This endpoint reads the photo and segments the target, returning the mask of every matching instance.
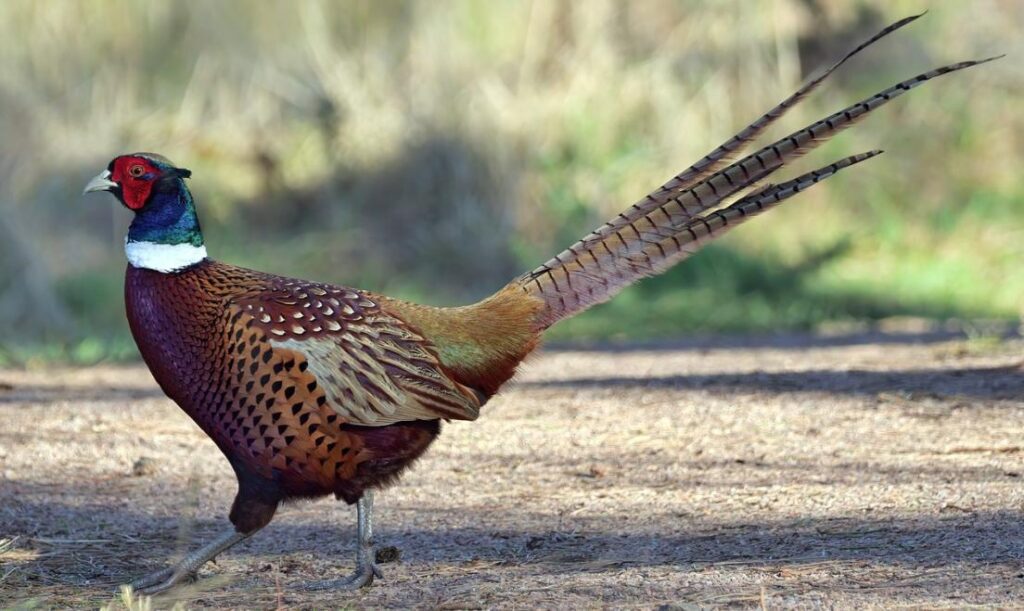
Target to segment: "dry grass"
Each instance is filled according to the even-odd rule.
[[[401,561],[384,565],[385,580],[358,594],[303,593],[301,584],[350,569],[354,515],[345,505],[327,501],[289,506],[266,531],[203,570],[200,582],[152,602],[155,609],[172,606],[223,608],[415,607],[420,608],[647,608],[686,603],[712,607],[885,607],[1012,606],[1024,597],[1021,455],[1024,449],[1024,379],[1020,343],[980,346],[919,335],[914,342],[887,335],[699,344],[589,352],[550,351],[533,362],[516,386],[494,402],[478,422],[451,424],[431,452],[400,485],[379,496],[378,542],[399,547]],[[0,605],[48,608],[125,606],[115,587],[220,528],[233,493],[233,476],[217,450],[155,387],[143,368],[129,367],[0,374]]]

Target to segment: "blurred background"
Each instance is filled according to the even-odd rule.
[[[930,83],[890,105],[784,173],[792,175],[856,152],[882,147],[888,154],[824,183],[783,208],[737,230],[664,276],[642,283],[613,301],[553,329],[558,341],[639,340],[696,334],[865,329],[900,320],[929,327],[1010,328],[1020,320],[1024,287],[1024,116],[1021,110],[1024,4],[1015,0],[962,2],[863,0],[733,0],[358,2],[155,2],[108,0],[68,3],[5,0],[0,12],[0,364],[136,358],[122,313],[123,237],[131,215],[108,196],[80,197],[81,187],[118,153],[155,151],[194,171],[192,184],[212,257],[281,274],[349,284],[433,304],[457,304],[482,297],[541,262],[709,151],[861,39],[900,17],[930,8],[927,16],[850,63],[771,134],[785,133],[904,78],[958,60],[1007,52],[1004,60]]]

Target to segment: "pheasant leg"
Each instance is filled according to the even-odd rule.
[[[169,567],[140,578],[131,583],[131,588],[140,593],[150,595],[166,591],[192,575],[203,565],[220,553],[252,535],[254,533],[243,534],[232,528],[217,536],[213,541],[191,553],[177,563]]]
[[[368,490],[357,503],[357,520],[358,526],[356,556],[356,568],[352,574],[343,578],[316,582],[309,584],[307,588],[313,590],[335,589],[340,590],[354,590],[372,585],[374,578],[384,578],[375,561],[372,532],[373,492]]]

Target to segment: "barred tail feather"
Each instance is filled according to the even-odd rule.
[[[655,244],[653,248],[658,253],[658,257],[651,257],[653,273],[659,273],[678,263],[697,251],[701,246],[750,218],[777,206],[783,201],[834,175],[841,170],[881,154],[881,149],[844,158],[836,162],[777,185],[768,185],[740,199],[726,207],[692,219],[667,238]]]
[[[610,222],[635,219],[667,202],[675,194],[692,186],[704,178],[716,172],[733,160],[732,156],[763,134],[768,128],[809,95],[834,72],[859,53],[881,39],[916,20],[926,13],[923,12],[917,15],[909,16],[891,24],[857,46],[815,78],[808,82],[799,89],[693,165],[689,167]]]
[[[585,242],[604,237],[616,230],[621,230],[628,224],[659,208],[683,191],[693,186],[733,161],[733,156],[759,137],[772,125],[811,93],[834,72],[853,57],[879,40],[926,14],[920,13],[900,20],[886,27],[853,49],[818,76],[805,84],[799,89],[700,160],[597,229],[573,246],[578,248]]]
[[[515,281],[526,293],[540,299],[544,305],[536,319],[537,329],[544,329],[559,320],[607,300],[640,278],[660,273],[724,231],[729,223],[755,213],[768,208],[841,169],[877,154],[873,153],[852,157],[817,171],[820,177],[807,184],[815,172],[778,185],[756,190],[756,186],[781,167],[830,138],[884,104],[921,84],[939,76],[997,59],[993,57],[981,60],[961,62],[926,72],[897,84],[791,134],[719,170],[710,173],[696,170],[700,177],[661,204],[646,206],[638,214],[636,205],[614,221],[601,227],[541,266]],[[744,192],[748,195],[721,211],[699,216],[704,212],[721,206],[731,198]],[[891,31],[914,19],[909,18],[886,29]],[[648,199],[648,203],[655,201],[656,192]],[[713,161],[703,165],[708,168],[717,162]]]

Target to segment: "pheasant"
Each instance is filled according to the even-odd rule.
[[[394,482],[439,436],[442,420],[475,420],[486,402],[515,374],[518,364],[539,345],[541,334],[556,322],[609,299],[631,283],[666,270],[725,232],[846,168],[878,155],[881,150],[857,154],[779,184],[764,183],[773,172],[901,94],[931,79],[997,58],[957,63],[920,74],[800,129],[738,160],[733,158],[851,57],[920,16],[911,16],[886,27],[688,169],[539,267],[519,277],[479,303],[451,309],[417,305],[359,289],[277,276],[215,261],[207,255],[193,198],[184,180],[192,173],[153,153],[119,155],[85,187],[85,192],[108,191],[135,214],[126,239],[125,299],[129,326],[143,358],[162,390],[184,410],[219,447],[237,475],[238,490],[229,514],[230,528],[168,568],[132,583],[142,593],[159,593],[192,576],[207,561],[268,525],[281,502],[331,495],[357,507],[356,569],[349,577],[310,584],[312,588],[353,589],[369,585],[381,574],[374,560],[372,534],[373,491]]]

